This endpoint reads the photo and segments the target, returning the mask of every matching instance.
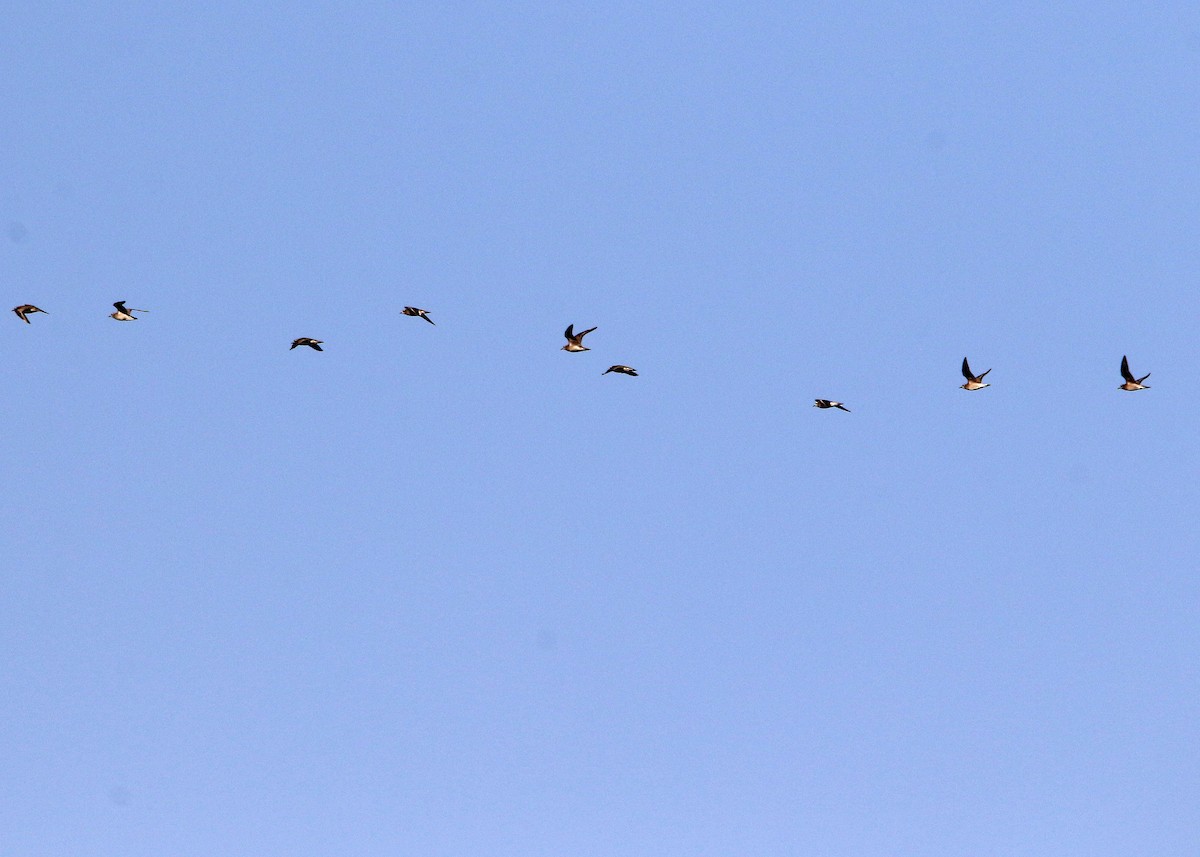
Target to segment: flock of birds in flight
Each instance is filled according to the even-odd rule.
[[[1134,376],[1129,367],[1127,356],[1122,356],[1120,372],[1124,382],[1117,389],[1127,391],[1136,391],[1150,389],[1144,382],[1151,373],[1138,378]],[[592,350],[583,344],[583,338],[598,328],[594,327],[576,333],[572,324],[566,328],[564,335],[567,341],[561,350],[572,352],[582,352]],[[991,386],[983,380],[990,372],[990,368],[979,375],[974,375],[969,367],[968,358],[964,357],[961,370],[966,381],[960,388],[969,391],[975,391]],[[145,313],[149,310],[128,308],[124,299],[113,303],[116,312],[111,313],[110,317],[118,321],[136,321],[135,312]],[[20,320],[31,325],[28,315],[46,312],[31,304],[23,304],[12,309]],[[320,352],[324,341],[309,337],[299,337],[292,342],[289,351],[301,346],[306,346]],[[402,310],[402,315],[421,318],[434,326],[428,310],[405,305]],[[839,409],[849,413],[843,402],[817,398],[814,402],[814,407],[822,409]],[[616,373],[637,377],[638,372],[628,365],[614,364],[601,374]]]

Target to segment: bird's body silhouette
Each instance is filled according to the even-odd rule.
[[[835,408],[840,409],[846,412],[850,412],[848,408],[844,407],[844,404],[840,402],[817,398],[814,403],[814,407],[822,409],[826,409]]]
[[[46,312],[33,305],[26,304],[15,307],[13,311],[18,317],[21,320],[28,324],[32,323],[26,315],[39,312],[44,313]]]
[[[609,374],[610,372],[624,374],[635,377],[638,375],[637,371],[630,366],[620,365],[612,365],[601,375]]]
[[[431,324],[435,324],[428,315],[428,311],[423,309],[407,306],[405,306],[402,311],[403,314],[407,316],[418,317],[422,318]]]
[[[125,300],[114,302],[113,306],[118,311],[110,314],[110,317],[120,321],[129,321],[138,319],[131,313],[138,312],[148,312],[147,310],[141,309],[130,309],[125,306]]]
[[[1149,377],[1151,373],[1148,373],[1140,378],[1135,378],[1129,368],[1127,356],[1123,356],[1120,369],[1124,382],[1118,389],[1128,391],[1135,391],[1149,389],[1151,388],[1143,384],[1144,380]]]
[[[975,391],[991,385],[987,383],[983,383],[983,378],[992,370],[990,369],[978,376],[973,375],[970,369],[967,358],[965,356],[962,365],[962,373],[967,382],[960,387],[969,391]]]
[[[589,348],[582,345],[583,337],[596,330],[596,327],[591,328],[575,334],[573,330],[573,324],[569,325],[564,334],[568,342],[561,350],[565,350],[569,352],[578,352],[590,350]]]
[[[292,350],[300,346],[307,346],[317,351],[322,351],[324,350],[320,347],[323,341],[314,339],[309,337],[301,337],[294,340],[288,350]]]

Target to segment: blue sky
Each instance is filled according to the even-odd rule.
[[[0,555],[0,852],[15,855],[987,855],[1193,854],[1200,832],[1196,434],[1197,108],[1200,14],[1191,4],[586,4],[83,4],[14,5],[0,34],[0,264],[7,305],[34,302],[49,313],[0,326],[8,383]],[[582,355],[561,352],[566,324],[597,328]],[[976,394],[958,390],[962,355],[994,385]],[[1154,389],[1118,393],[1122,354]],[[151,311],[134,324],[106,319],[116,299]],[[813,410],[816,396],[845,400],[854,413]],[[406,303],[429,309],[437,327],[399,314]],[[325,353],[287,347],[298,335],[325,340]],[[600,374],[612,362],[636,366],[640,378]]]

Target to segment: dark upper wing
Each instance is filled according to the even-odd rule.
[[[965,378],[969,381],[973,380],[967,357],[964,357],[962,364],[962,373]]]
[[[1125,381],[1131,383],[1137,383],[1131,372],[1128,365],[1127,356],[1123,356],[1121,364],[1121,374]]]
[[[120,312],[127,312],[125,305],[125,300],[114,302],[113,306]]]
[[[581,341],[583,337],[597,329],[598,328],[595,327],[585,330],[578,334],[578,337]]]
[[[573,324],[570,324],[563,335],[568,339],[574,339]]]

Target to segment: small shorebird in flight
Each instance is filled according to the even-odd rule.
[[[983,382],[983,378],[992,370],[990,369],[978,376],[972,374],[966,357],[965,356],[962,365],[962,373],[967,382],[960,387],[969,391],[975,391],[991,385]]]
[[[844,403],[823,399],[819,399],[815,399],[814,407],[825,409],[836,408],[848,412],[850,412],[848,408],[844,407]]]
[[[113,306],[116,308],[117,312],[110,314],[110,317],[120,321],[138,320],[132,313],[137,312],[148,312],[147,310],[141,309],[130,309],[125,306],[125,301],[120,301],[114,302]]]
[[[1152,374],[1148,373],[1140,378],[1135,378],[1129,368],[1127,356],[1123,356],[1120,370],[1125,382],[1117,389],[1129,391],[1137,391],[1151,388],[1141,383]]]
[[[45,311],[33,305],[26,304],[14,308],[13,311],[21,320],[28,324],[31,323],[26,314],[38,313],[37,312],[45,313]]]
[[[575,335],[573,329],[573,324],[569,325],[564,334],[569,342],[560,350],[565,350],[571,352],[578,352],[585,351],[590,349],[582,345],[583,337],[597,329],[596,327],[585,330]]]
[[[419,317],[422,318],[431,324],[435,323],[428,317],[428,310],[407,306],[403,308],[402,313],[407,316]]]
[[[323,341],[307,337],[300,337],[293,341],[289,349],[290,350],[294,349],[299,346],[307,346],[317,351],[322,351],[324,350],[320,347]]]
[[[613,365],[608,368],[602,375],[614,372],[628,375],[636,378],[638,374],[636,370],[629,366],[621,365]]]

